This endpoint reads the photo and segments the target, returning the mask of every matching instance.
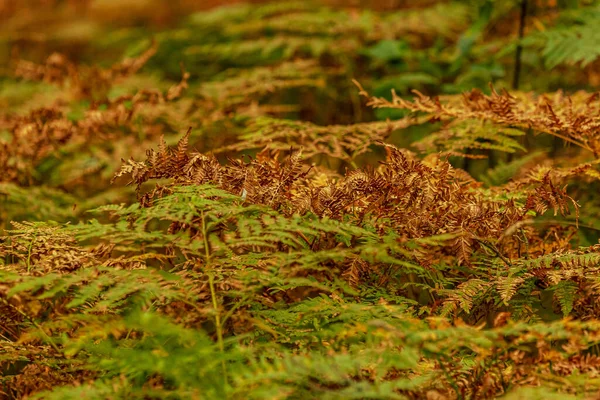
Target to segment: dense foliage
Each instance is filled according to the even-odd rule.
[[[596,398],[600,390],[600,96],[594,90],[600,83],[599,6],[595,1],[569,0],[373,1],[367,4],[328,1],[217,5],[191,1],[131,1],[132,13],[123,13],[121,1],[27,1],[23,7],[0,2],[0,58],[7,61],[0,78],[0,398],[81,399],[379,399]]]

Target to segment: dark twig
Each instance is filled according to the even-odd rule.
[[[501,252],[493,245],[486,242],[482,239],[476,238],[475,240],[479,243],[493,252],[509,267],[513,267],[511,261],[501,254]]]
[[[517,45],[515,56],[515,67],[514,71],[512,88],[515,90],[519,90],[519,84],[521,69],[522,44],[521,43],[524,36],[524,32],[526,19],[527,9],[527,0],[521,0],[521,6],[519,28],[518,37],[519,41]]]

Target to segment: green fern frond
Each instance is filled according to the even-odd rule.
[[[578,290],[578,286],[575,282],[571,281],[561,281],[556,285],[552,287],[556,299],[560,305],[563,316],[567,317],[571,313],[575,299],[576,294]]]
[[[600,20],[600,10],[596,7],[582,7],[580,9],[566,13],[556,26],[541,32],[533,34],[525,39],[525,45],[535,45],[543,41],[542,55],[545,59],[545,66],[550,69],[562,64],[566,64],[571,65],[580,63],[583,67],[595,61],[600,55],[600,51],[597,46],[600,36],[596,28]]]

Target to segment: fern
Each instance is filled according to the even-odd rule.
[[[26,21],[18,3],[2,9],[3,48],[10,48],[0,94],[0,398],[224,398],[482,399],[513,396],[590,398],[597,394],[600,279],[598,233],[598,105],[595,39],[596,5],[569,10],[567,3],[527,2],[527,11],[512,1],[461,1],[373,2],[370,9],[329,2],[268,2],[212,8],[212,2],[181,2],[170,8],[159,1],[137,2],[133,13],[117,12],[104,2],[54,2],[30,0]],[[520,75],[524,90],[505,90]],[[368,89],[352,89],[352,78]],[[542,61],[555,70],[540,73]],[[514,41],[520,29],[526,39]],[[361,106],[361,94],[372,108]]]
[[[584,67],[593,62],[600,56],[600,53],[596,44],[600,38],[598,32],[595,28],[600,20],[600,13],[597,7],[586,7],[565,14],[556,26],[544,31],[531,35],[524,40],[526,45],[535,45],[542,42],[543,46],[541,53],[545,60],[545,66],[550,69],[562,64],[580,64]]]

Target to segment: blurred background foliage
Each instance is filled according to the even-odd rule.
[[[352,79],[356,79],[373,95],[391,98],[391,88],[401,97],[410,98],[414,89],[428,95],[456,94],[478,88],[488,94],[491,87],[535,92],[593,90],[600,84],[598,34],[600,7],[594,0],[474,0],[462,1],[409,0],[256,2],[171,0],[0,0],[0,142],[7,153],[24,145],[14,139],[15,118],[45,107],[53,108],[70,122],[68,139],[43,154],[38,154],[24,177],[0,179],[0,193],[4,193],[6,207],[0,212],[0,227],[24,212],[9,205],[22,202],[22,190],[52,192],[54,196],[41,196],[41,202],[50,201],[49,205],[25,207],[38,219],[54,208],[58,221],[89,206],[130,199],[131,193],[108,186],[121,158],[138,158],[162,134],[171,145],[188,127],[192,127],[191,143],[199,152],[228,149],[243,135],[261,135],[257,118],[301,120],[322,126],[401,118],[409,113],[395,109],[368,110],[362,103]],[[451,157],[449,161],[480,179],[491,169],[529,151],[544,150],[558,164],[575,156],[561,139],[524,133],[510,149],[487,146],[485,160]],[[133,96],[149,89],[166,91],[182,79],[183,70],[188,74],[186,93],[166,106],[159,102],[136,106]],[[388,142],[407,148],[440,127],[430,123],[416,124],[391,133]],[[143,61],[134,73],[116,74],[110,67],[142,55]],[[372,152],[358,157],[352,166],[361,166],[383,158],[383,150],[371,147]],[[32,159],[32,153],[6,156],[5,165],[14,166]],[[131,113],[115,112],[112,101],[130,95],[120,106]],[[330,166],[340,172],[349,165],[346,161],[328,160]],[[221,160],[240,151],[216,151]],[[59,210],[50,205],[62,193]],[[73,213],[64,212],[66,203],[73,204]],[[7,189],[10,184],[20,185],[20,192]],[[103,128],[89,128],[103,120]]]

